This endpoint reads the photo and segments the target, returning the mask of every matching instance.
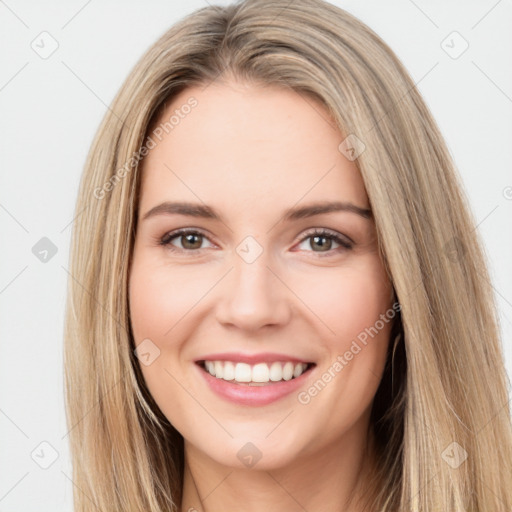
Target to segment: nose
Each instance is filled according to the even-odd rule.
[[[223,281],[216,310],[216,315],[218,322],[226,326],[231,325],[247,331],[257,331],[262,327],[274,325],[284,325],[289,321],[291,314],[290,290],[283,283],[283,276],[277,277],[280,273],[269,265],[270,261],[266,254],[267,250],[263,252],[255,261],[249,263],[235,253],[233,259],[233,268]]]

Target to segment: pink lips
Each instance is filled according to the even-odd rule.
[[[309,361],[282,354],[269,353],[253,355],[248,355],[228,353],[219,353],[205,356],[197,360],[195,366],[212,391],[222,398],[239,405],[258,406],[264,406],[276,401],[298,390],[309,377],[315,365],[311,365],[307,370],[298,377],[287,381],[271,382],[264,385],[255,385],[235,383],[214,377],[201,366],[201,361],[222,361],[243,362],[249,364],[255,364],[259,362],[271,363],[276,361],[285,362],[290,361],[296,363],[308,363]]]

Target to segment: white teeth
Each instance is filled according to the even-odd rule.
[[[223,366],[221,362],[220,361],[216,361],[214,364],[214,367],[215,373],[213,374],[219,378],[222,378],[223,376]]]
[[[274,381],[279,381],[283,379],[282,371],[282,367],[281,363],[277,362],[273,362],[270,368],[270,380],[276,382]]]
[[[250,382],[251,380],[252,374],[250,365],[245,363],[237,363],[235,369],[235,380],[238,382]]]
[[[227,381],[234,381],[242,383],[259,383],[278,382],[283,380],[287,381],[300,376],[307,368],[307,363],[278,362],[274,362],[269,365],[266,363],[258,363],[254,365],[250,365],[246,363],[236,363],[229,361],[205,361],[205,369],[214,377],[223,379]]]
[[[207,361],[205,362],[206,368],[211,375],[215,376],[216,374],[215,375],[214,363],[210,361]]]
[[[289,362],[288,362],[284,365],[283,370],[283,379],[287,381],[292,379],[294,371],[294,367],[293,363]]]
[[[252,378],[253,382],[264,383],[269,381],[269,368],[267,364],[263,363],[259,363],[252,367]]]
[[[218,378],[222,378],[225,380],[234,380],[235,376],[235,367],[233,363],[228,361],[224,363],[223,374],[223,376]]]

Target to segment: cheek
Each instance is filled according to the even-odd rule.
[[[149,351],[154,360],[145,365],[143,360],[139,363],[147,388],[166,417],[180,430],[182,418],[187,418],[187,401],[179,382],[183,381],[182,369],[177,363],[181,353],[181,344],[176,342],[185,336],[182,331],[186,326],[187,314],[201,295],[199,289],[181,273],[157,265],[149,259],[143,260],[134,259],[131,271],[129,284],[130,316],[135,345],[150,347]],[[147,339],[152,343],[148,345]]]
[[[314,429],[323,424],[324,439],[334,438],[354,425],[371,404],[380,382],[387,355],[389,335],[395,315],[391,299],[392,286],[379,259],[374,255],[360,260],[357,265],[338,269],[315,285],[315,292],[309,294],[311,308],[323,321],[317,323],[326,334],[321,338],[326,355],[318,369],[317,379],[299,391],[298,401],[308,414],[309,428]]]
[[[186,268],[177,272],[175,269],[134,261],[130,278],[130,312],[133,331],[136,344],[146,338],[153,339],[164,348],[165,340],[171,340],[181,320],[185,318],[208,289],[205,285],[205,280],[197,279],[197,273],[189,276]]]
[[[190,377],[191,365],[189,349],[187,342],[196,327],[201,324],[203,312],[201,308],[208,290],[212,288],[220,277],[209,269],[199,276],[197,266],[193,265],[172,266],[164,265],[147,254],[143,255],[134,258],[129,280],[130,316],[134,340],[136,346],[148,339],[157,347],[152,350],[158,355],[150,365],[141,364],[141,369],[149,390],[159,405],[165,408],[169,396],[173,396],[173,419],[185,407],[184,402],[186,398],[174,377],[180,382]]]
[[[361,333],[374,326],[379,319],[391,306],[391,286],[380,260],[376,254],[370,254],[359,259],[356,264],[332,269],[332,272],[318,272],[309,279],[301,279],[302,284],[300,293],[311,310],[323,324],[322,331],[326,333],[326,340],[337,345],[338,350],[342,349]]]

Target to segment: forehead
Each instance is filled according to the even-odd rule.
[[[221,84],[214,83],[206,87],[191,87],[182,91],[168,105],[150,134],[155,144],[144,159],[141,204],[141,209],[151,207],[155,202],[167,200],[198,200],[217,205],[221,209],[233,205],[256,211],[275,205],[292,205],[304,198],[308,200],[347,200],[367,208],[368,201],[362,179],[356,165],[345,157],[338,148],[344,137],[335,125],[327,110],[320,102],[290,89],[273,86],[258,86],[232,82]]]

